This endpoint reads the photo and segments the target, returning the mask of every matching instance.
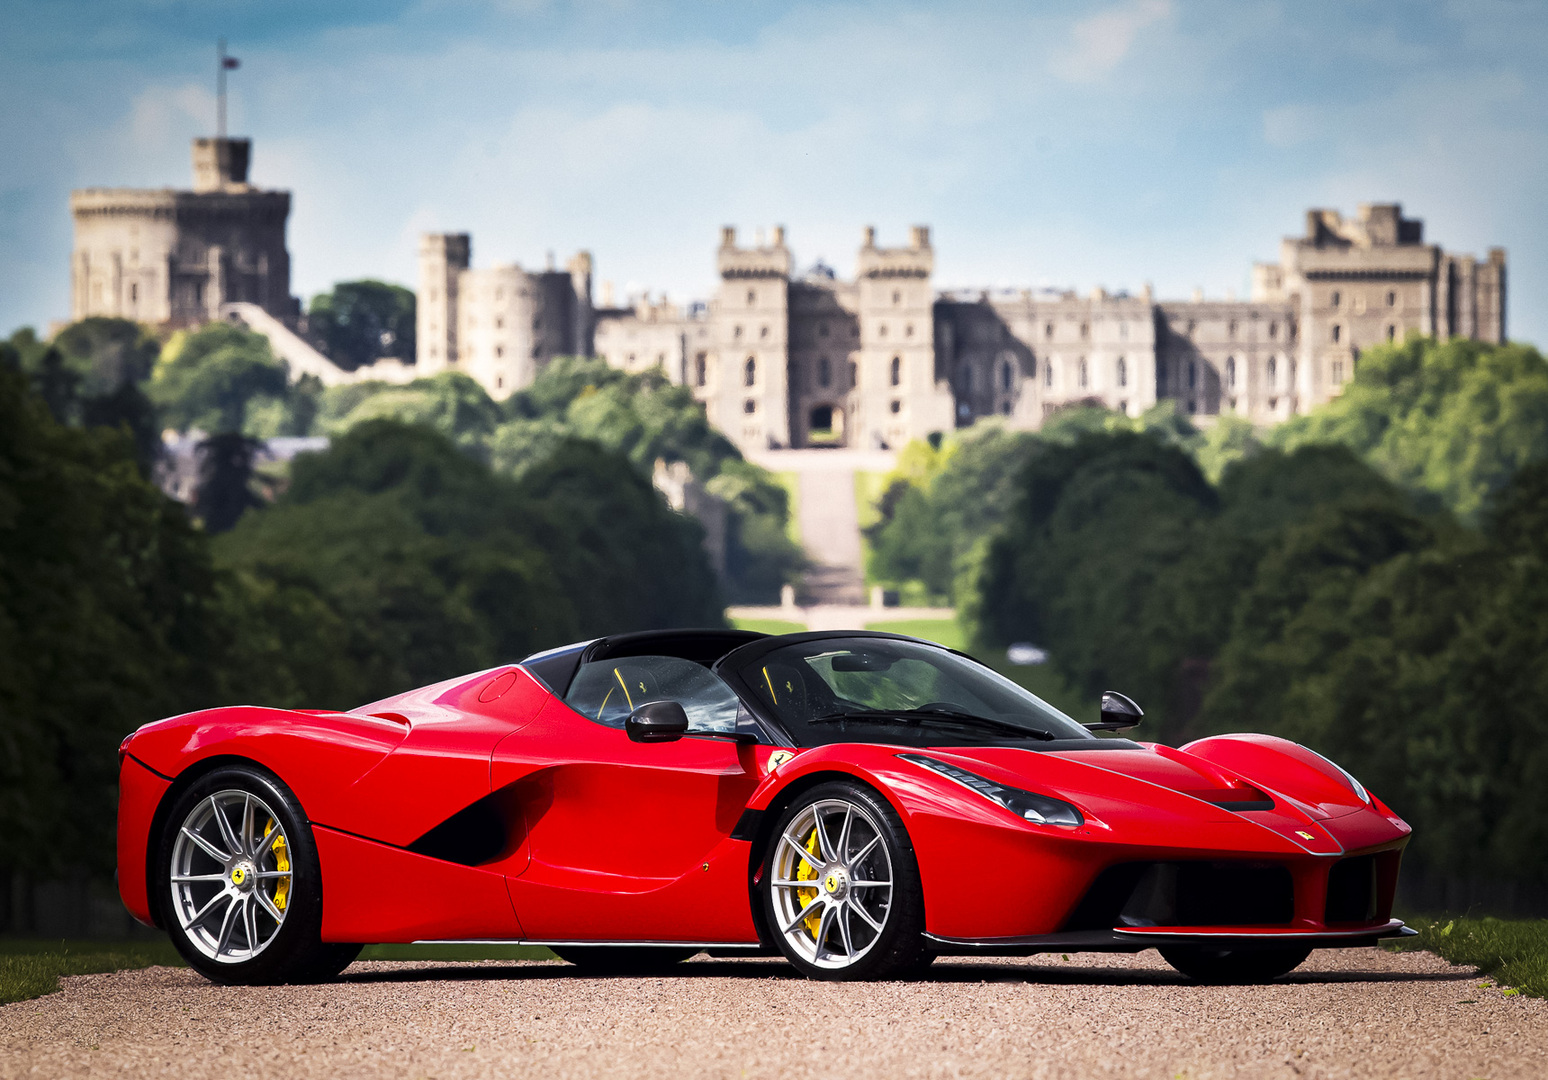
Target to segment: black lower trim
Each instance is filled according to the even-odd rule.
[[[1418,932],[1395,920],[1386,924],[1361,930],[1310,932],[1281,932],[1230,934],[1208,933],[1151,933],[1113,930],[1070,931],[1016,938],[964,939],[924,934],[927,949],[941,955],[980,955],[1025,956],[1048,952],[1137,952],[1156,947],[1205,944],[1230,949],[1278,948],[1295,945],[1323,948],[1371,945],[1384,938],[1414,936]]]

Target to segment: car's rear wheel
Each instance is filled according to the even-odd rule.
[[[358,955],[361,946],[323,943],[319,940],[322,910],[320,866],[311,830],[294,795],[276,778],[253,766],[223,766],[198,779],[175,800],[160,845],[157,864],[165,922],[174,945],[192,967],[217,983],[266,984],[294,981],[317,981],[333,977]]]
[[[923,904],[918,871],[901,817],[869,787],[841,780],[814,787],[784,812],[773,831],[760,885],[767,926],[782,954],[807,976],[825,979],[873,979],[900,976],[918,968],[922,956]]]
[[[565,946],[552,949],[561,959],[577,966],[589,974],[606,975],[641,975],[662,973],[697,954],[698,949],[689,947],[623,946]]]
[[[1204,946],[1176,946],[1160,949],[1163,958],[1181,973],[1198,982],[1216,984],[1245,984],[1266,982],[1286,974],[1304,962],[1310,954],[1311,948],[1294,946],[1251,949],[1233,949]]]

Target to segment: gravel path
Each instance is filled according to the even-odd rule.
[[[1204,988],[1185,984],[1152,952],[1135,957],[1082,954],[1015,960],[941,961],[924,981],[866,985],[821,984],[795,978],[780,960],[691,961],[673,978],[586,979],[559,962],[357,963],[334,985],[269,989],[215,987],[187,970],[161,968],[67,979],[62,993],[0,1008],[0,1077],[288,1077],[782,1077],[1137,1077],[1157,1080],[1302,1077],[1548,1078],[1548,1002],[1503,994],[1472,973],[1427,954],[1351,950],[1321,952],[1280,984],[1248,988]]]

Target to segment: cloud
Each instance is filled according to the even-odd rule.
[[[1111,72],[1129,53],[1138,34],[1153,24],[1170,16],[1172,12],[1171,0],[1131,0],[1127,3],[1079,20],[1072,28],[1072,49],[1054,58],[1051,69],[1056,75],[1067,81],[1081,83],[1094,82]]]

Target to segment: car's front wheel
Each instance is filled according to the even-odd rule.
[[[1178,971],[1197,982],[1216,984],[1244,984],[1266,982],[1288,973],[1305,961],[1310,954],[1310,948],[1293,946],[1250,949],[1233,949],[1204,946],[1176,946],[1160,949],[1163,958]]]
[[[320,866],[312,833],[296,798],[280,781],[256,767],[238,765],[219,768],[200,778],[178,797],[168,816],[157,863],[163,915],[172,941],[189,964],[207,977],[221,983],[264,984],[325,979],[336,975],[358,954],[360,947],[319,941],[322,910]]]
[[[922,955],[923,903],[918,871],[901,818],[887,801],[863,784],[842,781],[823,784],[804,794],[780,818],[772,836],[760,884],[766,922],[778,948],[802,973],[821,979],[872,979],[899,976],[917,968]]]

